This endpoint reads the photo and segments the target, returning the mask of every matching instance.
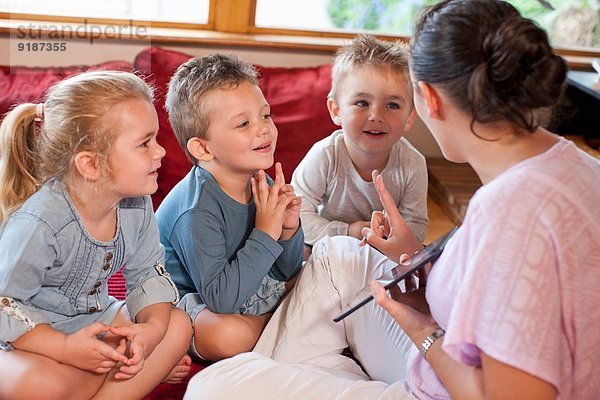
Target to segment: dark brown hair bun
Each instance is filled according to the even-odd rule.
[[[424,13],[418,23],[411,45],[411,66],[415,79],[437,84],[463,111],[473,115],[473,122],[488,123],[498,121],[508,121],[517,127],[532,132],[542,123],[543,118],[561,97],[565,86],[567,66],[564,60],[553,52],[546,33],[533,22],[520,16],[516,9],[508,3],[497,0],[448,0],[435,5]]]

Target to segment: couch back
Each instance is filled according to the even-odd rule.
[[[168,81],[178,66],[193,56],[157,47],[150,47],[140,52],[135,59],[133,65],[120,61],[113,61],[94,66],[79,66],[56,68],[0,67],[0,115],[4,115],[13,105],[24,102],[36,102],[41,100],[46,90],[53,84],[68,76],[91,69],[113,69],[129,71],[135,71],[156,88],[156,100],[155,105],[159,120],[159,130],[158,141],[168,152],[163,160],[158,179],[159,189],[153,196],[155,209],[173,186],[187,174],[191,165],[173,134],[164,105]],[[274,122],[278,128],[279,136],[274,159],[282,163],[286,179],[290,180],[292,172],[313,144],[336,129],[329,116],[326,105],[326,98],[331,82],[331,65],[295,68],[278,68],[255,65],[260,75],[259,84],[267,100],[270,104]]]

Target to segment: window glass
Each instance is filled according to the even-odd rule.
[[[255,27],[302,30],[323,31],[334,31],[338,29],[332,19],[328,12],[328,6],[329,0],[309,0],[299,1],[261,0],[256,0]]]
[[[209,6],[209,0],[0,0],[0,12],[33,14],[59,16],[97,18],[159,21],[204,24],[208,24]]]
[[[257,0],[255,24],[257,27],[322,31],[331,31],[368,32],[404,36],[410,36],[413,30],[416,17],[423,7],[437,3],[438,0],[307,0],[303,1]],[[526,17],[534,20],[548,32],[553,44],[560,47],[573,47],[600,48],[600,0],[507,0],[512,4]]]

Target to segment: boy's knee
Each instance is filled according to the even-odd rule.
[[[257,338],[257,334],[252,329],[248,323],[241,318],[237,318],[229,321],[222,328],[219,333],[221,337],[218,341],[217,347],[225,359],[241,353],[252,350]]]
[[[242,318],[237,318],[229,318],[216,326],[196,326],[196,331],[194,339],[197,350],[203,357],[212,361],[216,361],[234,356],[238,354],[252,350],[258,338],[259,334]]]

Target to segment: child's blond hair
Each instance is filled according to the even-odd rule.
[[[4,220],[15,210],[47,180],[54,177],[68,183],[69,178],[74,172],[73,163],[75,155],[82,151],[91,151],[98,155],[104,165],[108,166],[107,159],[110,146],[114,139],[114,108],[123,102],[139,99],[153,103],[153,90],[140,78],[132,73],[116,71],[94,71],[73,76],[55,84],[48,92],[42,104],[26,103],[19,105],[7,113],[0,127],[0,223]]]
[[[332,71],[332,85],[329,97],[335,99],[339,93],[340,87],[347,75],[357,68],[370,68],[376,70],[388,70],[397,73],[406,83],[410,83],[409,62],[409,45],[399,40],[394,42],[384,41],[379,39],[371,35],[358,35],[350,44],[341,47],[337,52]],[[408,91],[412,94],[412,85],[409,85]]]
[[[216,54],[193,58],[179,66],[169,82],[165,105],[165,107],[169,114],[169,120],[179,144],[184,150],[189,159],[195,164],[197,160],[190,154],[187,148],[187,142],[192,138],[196,137],[204,139],[210,123],[209,116],[209,111],[203,99],[209,91],[216,89],[233,89],[245,82],[258,85],[257,73],[253,66],[230,54]]]

